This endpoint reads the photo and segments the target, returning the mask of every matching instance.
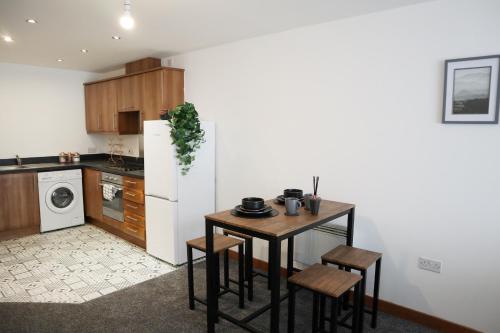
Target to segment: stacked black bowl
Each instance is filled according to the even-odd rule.
[[[265,204],[264,199],[255,197],[248,197],[242,199],[242,204],[235,207],[232,211],[233,215],[247,217],[251,217],[255,218],[262,217],[267,217],[272,216],[275,211],[271,206]]]
[[[285,198],[290,197],[297,198],[303,205],[304,200],[303,191],[299,189],[286,189],[283,191],[283,195],[276,196],[275,203],[283,205],[285,202]]]

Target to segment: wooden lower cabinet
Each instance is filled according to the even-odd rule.
[[[83,178],[84,198],[85,216],[98,220],[102,220],[102,187],[100,186],[101,180],[101,172],[97,170],[87,168],[83,170]]]
[[[4,239],[3,235],[10,236],[33,234],[40,232],[40,214],[39,207],[38,178],[36,172],[22,173],[0,174],[0,239]]]
[[[84,171],[84,192],[85,214],[88,221],[122,238],[144,248],[146,237],[145,233],[144,182],[143,180],[130,177],[124,177],[123,196],[124,218],[124,222],[118,221],[102,215],[102,188],[99,184],[101,183],[101,171],[86,168]]]

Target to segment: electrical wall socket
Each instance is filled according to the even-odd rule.
[[[421,257],[419,257],[418,260],[418,267],[421,269],[431,271],[437,273],[441,273],[442,263],[442,261]]]

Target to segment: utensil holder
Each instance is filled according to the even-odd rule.
[[[317,197],[319,198],[312,198],[309,200],[310,210],[312,215],[318,215],[320,207],[321,199],[321,198]]]

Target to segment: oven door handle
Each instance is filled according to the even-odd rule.
[[[113,185],[117,190],[122,191],[123,191],[123,188],[121,187],[119,187],[113,184],[110,185]],[[97,185],[102,186],[107,185],[103,183],[100,183]]]

